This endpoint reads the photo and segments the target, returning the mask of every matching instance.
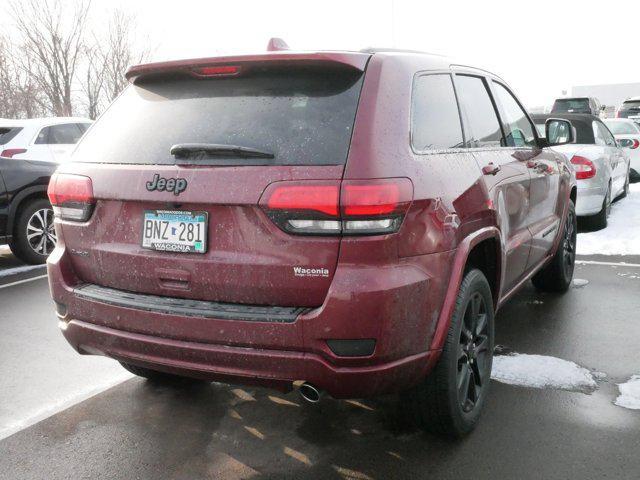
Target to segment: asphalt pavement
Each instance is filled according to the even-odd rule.
[[[640,257],[581,257],[575,277],[589,282],[561,296],[539,293],[529,285],[505,306],[496,318],[496,342],[506,351],[554,356],[606,374],[593,393],[519,387],[494,382],[478,430],[461,442],[444,441],[415,429],[391,396],[374,400],[337,401],[326,397],[318,406],[305,405],[295,393],[285,395],[265,389],[211,384],[186,384],[163,386],[127,376],[109,359],[79,356],[66,345],[58,331],[44,278],[14,284],[2,278],[0,288],[0,434],[5,426],[5,438],[0,441],[0,479],[156,479],[333,478],[338,479],[457,478],[636,479],[640,477],[640,410],[630,410],[614,405],[619,383],[640,372]],[[20,274],[20,280],[41,275],[37,270]]]

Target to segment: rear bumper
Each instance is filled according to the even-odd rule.
[[[63,247],[57,247],[48,260],[49,281],[52,297],[65,311],[58,316],[67,324],[63,335],[79,353],[108,356],[124,362],[171,373],[230,383],[257,384],[285,390],[292,388],[293,382],[304,380],[338,398],[367,397],[403,390],[416,384],[426,376],[437,360],[440,351],[429,349],[446,290],[454,251],[411,257],[396,264],[366,266],[346,265],[337,267],[330,289],[322,306],[302,313],[293,321],[244,321],[152,311],[110,303],[78,294],[80,282],[75,276],[71,259]],[[375,339],[374,353],[364,356],[340,356],[332,351],[327,342],[335,340]]]
[[[304,352],[244,348],[179,341],[120,331],[72,319],[67,325],[64,335],[68,342],[82,354],[104,355],[125,362],[169,373],[234,384],[260,385],[285,391],[291,390],[294,381],[301,380],[308,382],[338,398],[367,397],[407,387],[424,376],[432,353],[425,352],[388,363],[367,367],[336,367],[317,355]]]

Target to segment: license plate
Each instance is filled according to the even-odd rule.
[[[144,212],[142,239],[142,247],[161,251],[185,253],[206,253],[207,247],[207,232],[208,216],[207,212],[172,211],[158,210]]]

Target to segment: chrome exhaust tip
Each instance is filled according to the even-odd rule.
[[[313,404],[317,403],[321,400],[322,392],[312,385],[305,382],[298,387],[298,391],[301,397],[306,401]]]

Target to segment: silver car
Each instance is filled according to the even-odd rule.
[[[624,118],[617,118],[604,120],[606,124],[615,137],[622,145],[630,155],[630,162],[631,168],[630,177],[632,181],[640,181],[640,125],[632,120]]]
[[[539,132],[544,136],[544,123],[549,118],[562,118],[570,121],[575,129],[576,142],[553,148],[559,152],[565,154],[570,160],[575,170],[578,188],[576,207],[576,214],[584,218],[592,229],[606,228],[611,201],[627,196],[629,186],[630,159],[624,148],[620,147],[614,136],[600,118],[589,114],[552,114],[550,115],[532,115],[533,119]]]

